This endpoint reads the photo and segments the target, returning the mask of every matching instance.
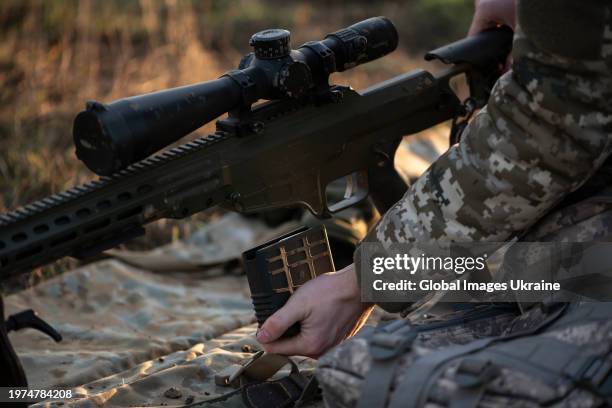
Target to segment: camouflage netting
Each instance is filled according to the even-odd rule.
[[[104,404],[115,406],[183,405],[188,403],[215,399],[232,392],[232,388],[215,386],[214,375],[229,364],[241,362],[260,349],[253,336],[256,330],[246,278],[223,270],[223,266],[209,266],[202,272],[160,274],[128,265],[117,260],[107,260],[69,272],[30,289],[6,298],[7,315],[30,307],[34,309],[63,335],[63,342],[56,343],[37,331],[29,330],[11,333],[11,339],[21,359],[32,388],[72,388],[76,396],[69,402],[75,406],[88,406]],[[225,254],[218,251],[209,259],[188,255],[196,249],[187,245],[174,245],[141,255],[115,253],[131,262],[194,270],[193,265],[218,264],[237,257],[243,249],[279,233],[263,227],[258,223],[231,214],[201,233],[216,242],[224,242]],[[227,231],[233,231],[234,237],[228,236]],[[195,262],[189,267],[189,259]]]

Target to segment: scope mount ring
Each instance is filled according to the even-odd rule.
[[[332,74],[330,73],[336,72],[336,63],[334,53],[331,49],[321,42],[319,41],[309,41],[302,45],[302,47],[306,47],[318,55],[321,59],[325,72],[328,76]]]
[[[241,70],[232,70],[227,72],[220,77],[228,77],[235,81],[241,88],[242,92],[242,101],[244,106],[248,107],[259,99],[257,96],[257,85],[255,81],[247,74]]]

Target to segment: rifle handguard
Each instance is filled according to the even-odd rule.
[[[334,265],[326,231],[324,226],[313,228],[303,227],[243,253],[243,258],[256,317],[260,328],[268,317],[281,308],[298,288],[310,280],[321,274],[335,271]],[[296,323],[285,332],[282,337],[290,337],[299,333],[299,323]]]

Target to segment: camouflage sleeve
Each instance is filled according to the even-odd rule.
[[[597,170],[612,151],[612,6],[608,0],[589,0],[581,2],[570,0],[528,0],[519,2],[517,13],[518,21],[513,50],[513,69],[498,81],[485,108],[472,121],[463,133],[461,143],[452,147],[431,166],[409,189],[401,201],[389,210],[364,240],[383,244],[435,240],[458,241],[504,241],[533,224],[565,196],[579,187]],[[356,271],[360,273],[360,249],[355,254]]]

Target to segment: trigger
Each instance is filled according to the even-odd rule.
[[[346,199],[350,198],[353,196],[355,184],[354,186],[354,175],[350,175],[346,176],[346,183],[344,197]]]

